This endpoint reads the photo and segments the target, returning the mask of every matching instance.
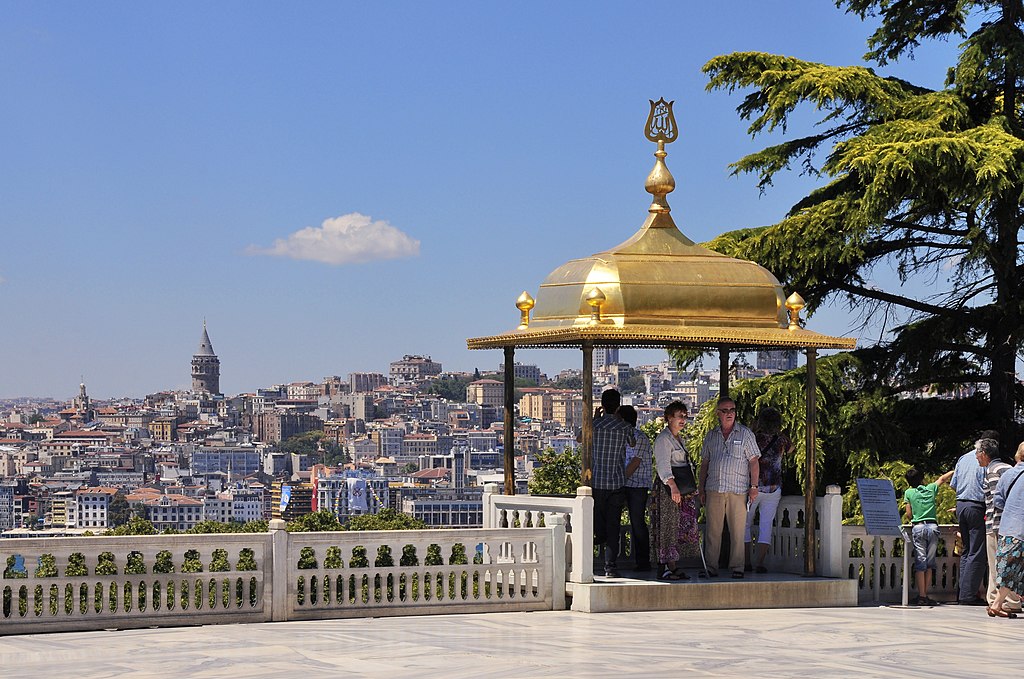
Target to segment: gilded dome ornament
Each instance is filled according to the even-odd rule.
[[[517,298],[516,307],[521,311],[520,324],[517,329],[523,330],[528,328],[530,320],[530,311],[535,305],[535,300],[527,291],[523,291],[521,295]]]
[[[674,142],[678,137],[678,127],[672,109],[674,102],[666,102],[664,98],[660,98],[657,102],[649,100],[651,109],[647,120],[645,134],[650,141],[668,143]]]
[[[601,312],[601,306],[606,302],[606,297],[600,288],[595,287],[586,297],[587,304],[591,307],[591,317],[588,325],[598,325],[602,323]]]
[[[785,305],[789,313],[789,325],[788,329],[791,331],[801,329],[801,323],[799,313],[805,306],[805,301],[799,293],[793,292],[787,299]]]

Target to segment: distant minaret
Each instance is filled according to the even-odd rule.
[[[207,332],[205,319],[204,322],[203,331],[198,350],[192,357],[192,392],[204,392],[215,395],[220,393],[219,383],[220,369],[220,362],[213,349],[211,341]]]

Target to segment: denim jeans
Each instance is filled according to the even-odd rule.
[[[937,524],[931,523],[919,523],[912,526],[912,538],[914,549],[914,572],[920,572],[935,568],[936,555],[939,532]]]

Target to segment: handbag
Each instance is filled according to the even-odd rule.
[[[671,468],[677,489],[682,496],[686,496],[697,492],[697,484],[691,466],[688,464],[683,466],[674,466]]]

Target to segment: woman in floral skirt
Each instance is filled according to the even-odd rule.
[[[666,424],[654,443],[654,453],[657,475],[655,479],[651,505],[652,558],[659,564],[659,579],[672,581],[689,580],[688,576],[678,564],[680,559],[698,556],[699,552],[698,512],[695,491],[683,496],[677,487],[672,468],[691,465],[680,435],[688,419],[687,406],[675,400],[666,407],[664,416]]]

